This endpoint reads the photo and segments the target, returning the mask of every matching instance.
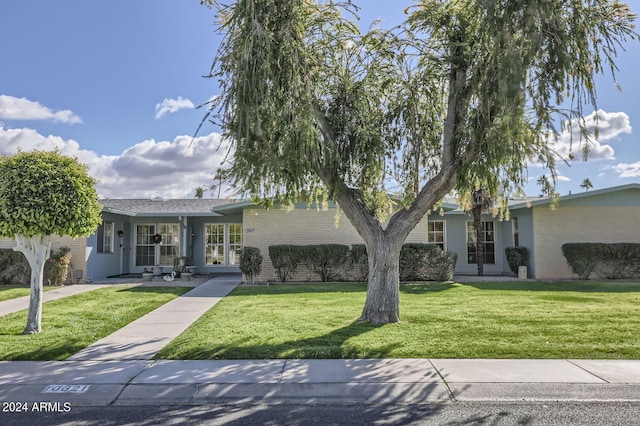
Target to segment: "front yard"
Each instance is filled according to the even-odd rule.
[[[106,336],[191,289],[187,287],[134,287],[112,286],[44,303],[42,321],[43,332],[32,335],[21,335],[26,323],[27,314],[26,310],[0,317],[0,360],[59,360],[64,359],[100,339]]]
[[[379,326],[357,323],[365,298],[365,286],[361,284],[296,284],[237,288],[158,354],[156,358],[179,359],[259,359],[304,358],[531,358],[640,359],[640,282],[600,282],[587,281],[560,283],[516,282],[458,283],[438,283],[401,285],[401,323]]]

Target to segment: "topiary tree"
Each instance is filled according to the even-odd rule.
[[[101,221],[101,209],[94,186],[95,180],[87,174],[86,167],[73,158],[67,157],[56,151],[50,152],[35,151],[0,157],[0,236],[14,238],[17,244],[14,250],[23,253],[31,268],[31,292],[27,324],[23,334],[37,333],[41,331],[43,276],[44,265],[51,253],[51,241],[53,235],[76,237],[86,237],[96,230]]]

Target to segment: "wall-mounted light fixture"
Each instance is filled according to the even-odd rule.
[[[125,233],[121,230],[119,230],[118,229],[117,234],[119,238],[123,238],[124,234]]]

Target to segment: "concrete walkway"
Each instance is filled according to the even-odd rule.
[[[110,335],[98,341],[67,359],[71,361],[90,360],[149,360],[159,351],[232,290],[240,283],[241,278],[227,277],[223,276],[209,280],[203,284],[167,303]]]

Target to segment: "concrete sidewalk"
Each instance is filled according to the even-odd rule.
[[[171,301],[106,337],[89,346],[67,359],[71,361],[90,360],[149,360],[159,351],[232,290],[241,282],[241,278],[223,276],[209,280],[181,296]]]
[[[462,401],[617,401],[640,402],[640,361],[595,360],[486,360],[418,359],[366,359],[362,360],[261,360],[239,361],[72,361],[50,362],[0,362],[0,400],[30,402],[44,401],[69,403],[74,406],[186,404],[235,403],[387,403],[420,404]]]

